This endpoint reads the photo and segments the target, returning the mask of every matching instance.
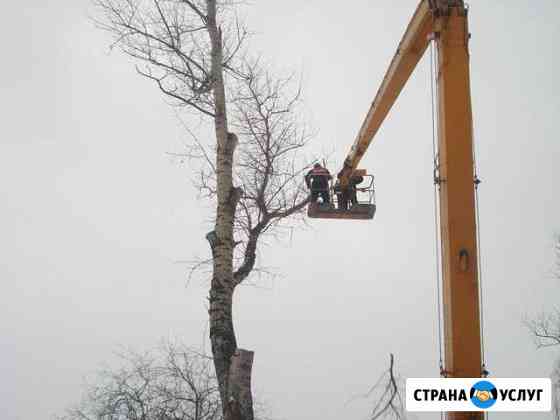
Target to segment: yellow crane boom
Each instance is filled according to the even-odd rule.
[[[399,45],[383,80],[373,101],[355,140],[344,162],[344,166],[338,176],[342,185],[346,185],[353,171],[357,168],[359,163],[397,98],[425,51],[429,42],[428,37],[433,31],[433,14],[428,1],[421,1],[414,14]]]
[[[340,185],[347,185],[351,176],[429,44],[431,39],[435,39],[438,61],[437,70],[439,138],[439,174],[436,179],[439,186],[443,285],[444,351],[445,356],[443,374],[449,377],[483,377],[481,344],[475,198],[476,182],[473,169],[472,118],[470,89],[468,11],[462,0],[421,0],[406,30],[387,72],[339,174]],[[483,419],[483,413],[455,413],[447,413],[447,418],[452,420]]]

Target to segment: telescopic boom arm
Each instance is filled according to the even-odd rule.
[[[482,359],[481,343],[476,222],[475,191],[478,180],[474,180],[472,132],[472,115],[470,91],[468,10],[462,0],[421,0],[408,26],[364,121],[339,173],[340,185],[348,185],[348,181],[423,54],[431,39],[435,40],[437,51],[438,132],[439,160],[434,181],[438,186],[439,193],[443,288],[442,292],[444,327],[444,363],[441,374],[447,377],[475,378],[485,375]],[[456,412],[447,414],[447,418],[452,420],[483,419],[483,413],[467,413]]]
[[[429,43],[431,34],[435,32],[435,27],[444,17],[448,15],[452,7],[464,7],[463,0],[422,0],[418,6],[402,38],[388,69],[355,140],[345,160],[344,165],[338,177],[342,185],[346,185],[352,173],[357,167],[377,132],[415,68],[417,64],[422,57]]]
[[[387,71],[382,83],[373,101],[355,140],[344,162],[344,166],[338,177],[342,185],[346,185],[352,173],[357,167],[377,132],[425,51],[428,45],[428,36],[433,30],[433,16],[428,1],[422,1],[417,8],[410,22]]]

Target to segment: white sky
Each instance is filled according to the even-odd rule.
[[[200,345],[206,337],[206,284],[194,281],[186,288],[186,267],[180,261],[208,255],[206,209],[194,196],[189,168],[170,160],[165,153],[179,150],[186,137],[171,110],[153,86],[136,75],[130,62],[119,53],[108,53],[108,40],[87,19],[87,0],[49,2],[34,1],[5,3],[0,33],[4,41],[1,74],[0,205],[0,305],[0,411],[4,420],[47,419],[79,399],[83,377],[111,360],[119,345],[141,350],[152,347],[163,337],[178,338],[190,345]],[[428,60],[422,61],[362,163],[376,174],[378,212],[373,222],[313,221],[310,228],[296,232],[292,241],[263,248],[262,261],[282,275],[259,288],[243,287],[236,293],[235,320],[240,346],[255,350],[254,388],[270,405],[273,416],[293,420],[365,419],[366,400],[348,401],[368,390],[394,353],[402,377],[437,376],[437,360],[430,110]],[[560,229],[560,199],[556,182],[560,177],[560,144],[557,133],[560,103],[558,46],[560,3],[554,0],[471,2],[472,95],[481,184],[481,223],[487,364],[494,377],[537,377],[549,375],[559,349],[536,350],[522,319],[557,303],[560,284],[550,277],[552,234]],[[247,21],[257,33],[253,44],[281,68],[304,69],[307,104],[319,133],[312,147],[330,154],[334,171],[352,142],[416,4],[416,0],[335,2],[331,1],[260,0],[249,7]],[[492,415],[496,418],[551,419],[551,415]]]

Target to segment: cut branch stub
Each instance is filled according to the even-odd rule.
[[[216,233],[215,230],[211,231],[212,232],[207,233],[206,238],[208,241],[212,251],[213,252],[218,243],[218,238]]]
[[[228,150],[228,154],[233,154],[233,153],[239,142],[238,138],[236,134],[231,132],[227,132],[227,144],[226,146]]]

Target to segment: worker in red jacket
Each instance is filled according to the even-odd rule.
[[[315,163],[313,167],[305,176],[305,181],[307,186],[311,191],[311,202],[317,202],[320,195],[323,204],[330,204],[329,183],[332,177],[328,170],[320,165],[319,163]]]

